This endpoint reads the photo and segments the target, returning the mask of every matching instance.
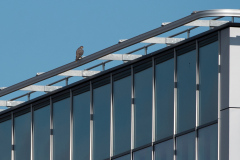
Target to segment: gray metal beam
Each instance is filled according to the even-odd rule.
[[[210,27],[214,27],[222,25],[229,22],[230,21],[226,21],[212,20],[196,20],[194,21],[186,24],[183,26],[195,26]],[[171,23],[172,22],[166,22],[162,23],[162,26],[164,26]]]
[[[240,17],[240,10],[236,9],[220,9],[216,10],[210,10],[195,12],[188,16],[173,22],[163,27],[160,27],[142,34],[127,40],[123,42],[104,49],[94,53],[84,58],[83,58],[76,62],[76,61],[67,64],[49,71],[45,73],[18,83],[0,91],[0,97],[18,90],[28,86],[44,80],[52,77],[72,69],[83,65],[92,61],[100,58],[104,56],[115,52],[125,48],[143,41],[150,38],[154,37],[171,30],[191,22],[200,18],[208,17],[229,16]]]
[[[181,41],[185,40],[185,38],[173,38],[159,37],[155,37],[148,39],[141,42],[142,43],[149,43],[164,44],[174,44]],[[123,39],[119,40],[119,42],[123,42],[127,40],[128,39]]]
[[[0,106],[6,106],[10,107],[15,106],[24,102],[25,101],[10,101],[0,100]]]
[[[85,70],[87,71],[83,70],[70,70],[68,71],[60,74],[57,76],[75,76],[86,77],[91,76],[100,72],[101,71],[91,71]],[[38,75],[38,76],[45,73],[46,72],[40,72],[36,74]]]
[[[21,89],[19,90],[30,91],[35,91],[46,92],[50,92],[60,88],[62,88],[62,86],[47,86],[35,85],[31,85],[29,86]],[[2,90],[8,87],[1,87],[0,90]]]

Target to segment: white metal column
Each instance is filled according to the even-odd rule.
[[[240,138],[239,134],[240,132],[240,101],[239,97],[240,93],[240,38],[240,28],[231,27],[221,31],[221,72],[220,81],[221,79],[220,89],[221,87],[220,106],[220,113],[221,117],[220,122],[220,160],[239,160]]]

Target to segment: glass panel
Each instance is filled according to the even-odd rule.
[[[113,111],[114,115],[113,114],[114,122],[114,126],[113,124],[114,130],[114,155],[116,155],[122,153],[131,149],[131,77],[127,77],[120,80],[114,82],[114,98],[113,103],[114,101],[114,107]]]
[[[156,66],[156,140],[159,140],[167,137],[173,135],[173,123],[174,117],[173,119],[174,97],[174,60],[172,59],[167,61],[166,61],[157,65]]]
[[[173,160],[174,151],[173,146],[173,140],[169,140],[164,142],[163,142],[159,144],[155,145],[155,160]]]
[[[70,150],[69,152],[70,146],[70,99],[68,98],[54,103],[53,104],[53,148],[53,159],[56,160],[68,160],[70,156]]]
[[[178,94],[177,97],[178,101],[177,106],[177,129],[178,133],[195,127],[195,120],[196,97],[196,52],[195,50],[182,55],[181,55],[177,57],[177,90]]]
[[[136,73],[134,78],[135,92],[134,91],[135,97],[134,101],[135,107],[135,134],[135,143],[134,147],[136,148],[146,144],[151,143],[152,139],[152,68],[149,68],[145,70],[137,73]]]
[[[199,100],[200,108],[200,125],[203,124],[216,120],[217,120],[217,116],[218,110],[217,112],[218,106],[218,41],[200,48],[199,51],[199,73],[200,79],[199,83],[200,83],[199,87],[200,101]]]
[[[149,148],[145,148],[141,150],[135,152],[134,155],[134,160],[151,160],[152,158],[152,147],[147,147]]]
[[[94,150],[93,159],[96,160],[102,160],[110,157],[110,93],[111,95],[110,88],[110,84],[94,89],[93,95],[94,101],[93,100],[94,110],[94,136],[93,144]]]
[[[45,106],[47,107],[44,107],[34,111],[34,160],[45,160],[50,159],[50,106]]]
[[[114,159],[115,160],[131,160],[131,155],[129,153],[128,155],[122,156],[118,158]]]
[[[195,132],[191,132],[191,133],[181,136],[177,138],[177,160],[194,160],[195,158]]]
[[[10,160],[11,158],[11,145],[12,147],[11,138],[12,140],[11,135],[12,135],[11,132],[12,131],[11,128],[12,121],[10,120],[6,120],[8,121],[1,122],[0,125],[0,154],[1,160]]]
[[[199,160],[217,160],[218,158],[218,128],[217,124],[210,126],[199,130],[199,148],[198,146],[199,152]]]
[[[87,92],[83,93],[73,97],[73,144],[73,159],[76,160],[85,160],[89,159],[90,151],[90,92]]]
[[[15,145],[14,143],[15,149],[14,147],[15,160],[30,160],[31,154],[31,115],[30,113],[26,113],[26,114],[16,117],[15,117],[14,122],[15,132],[14,137],[15,139],[14,138]]]

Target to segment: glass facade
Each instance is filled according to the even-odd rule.
[[[199,103],[200,115],[199,122],[200,120],[200,125],[208,123],[212,121],[217,120],[218,98],[218,42],[215,42],[202,47],[200,47],[199,52]]]
[[[134,108],[135,112],[134,119],[134,128],[135,128],[134,132],[135,136],[134,141],[135,145],[133,146],[136,148],[146,144],[151,143],[152,139],[152,68],[149,68],[134,74],[134,79]]]
[[[70,98],[66,98],[66,99],[61,100],[53,103],[53,159],[56,160],[68,160],[70,157]]]
[[[41,159],[49,160],[50,158],[50,118],[50,106],[45,106],[47,107],[43,107],[34,111],[34,139],[33,137],[34,143],[34,160],[43,160]]]
[[[31,158],[31,113],[29,113],[31,112],[20,115],[14,118],[14,155],[14,159],[17,160],[30,160]]]
[[[0,154],[1,160],[10,160],[11,158],[11,146],[12,142],[11,144],[12,139],[11,134],[12,131],[11,127],[12,125],[12,121],[10,120],[6,120],[8,121],[4,121],[0,123]]]
[[[152,158],[152,147],[147,147],[149,148],[145,148],[135,152],[134,151],[133,158],[134,156],[133,160],[151,160]]]
[[[156,115],[156,140],[159,140],[173,135],[174,107],[174,59],[171,59],[156,65],[156,86],[155,90],[156,96],[156,107],[155,111]]]
[[[114,152],[113,150],[114,155],[116,155],[127,151],[131,149],[131,77],[129,76],[122,79],[115,81],[114,82],[113,91],[114,95],[113,100],[113,119],[114,117],[113,124],[114,149]]]
[[[31,160],[31,152],[34,160],[46,159],[61,160],[84,160],[88,160],[91,156],[93,160],[104,160],[110,158],[116,160],[174,160],[196,160],[217,160],[218,158],[218,84],[218,41],[205,41],[201,40],[195,49],[189,49],[190,45],[186,45],[187,50],[180,50],[181,52],[176,47],[176,56],[160,54],[156,55],[151,55],[143,61],[126,64],[120,70],[105,71],[105,75],[99,78],[95,77],[83,80],[90,87],[82,89],[82,82],[74,84],[71,89],[63,91],[68,95],[63,94],[58,96],[53,93],[46,95],[47,105],[43,106],[35,106],[34,104],[27,106],[23,106],[23,110],[10,111],[14,116],[0,118],[0,151],[1,159],[9,160],[13,154],[15,160]]]
[[[177,57],[177,109],[177,131],[178,133],[194,128],[196,123],[196,50],[194,50],[187,53],[181,55]]]
[[[194,160],[195,158],[195,132],[190,132],[192,133],[189,133],[185,135],[178,137],[177,138],[177,160]]]
[[[155,160],[173,160],[174,151],[173,146],[173,140],[170,140],[163,142],[155,145]]]
[[[129,154],[127,155],[125,155],[118,158],[113,159],[115,160],[131,160],[131,155]]]
[[[218,135],[217,137],[218,132],[218,128],[217,124],[216,124],[209,126],[199,130],[199,143],[198,152],[199,160],[217,160],[218,158],[218,150],[217,146],[218,142]]]
[[[110,155],[110,114],[111,98],[110,100],[111,94],[111,89],[110,84],[108,84],[95,89],[94,88],[93,95],[93,100],[94,98],[93,105],[94,109],[93,122],[94,120],[93,131],[93,158],[95,160],[99,160],[108,158]]]
[[[89,92],[82,93],[73,97],[73,160],[84,160],[89,159],[90,155],[90,92],[88,91]]]

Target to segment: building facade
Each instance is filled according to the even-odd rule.
[[[240,124],[240,102],[239,98],[240,86],[240,78],[239,74],[240,64],[240,24],[228,23],[173,45],[154,52],[130,62],[126,63],[47,94],[1,112],[0,117],[0,160],[103,160],[107,159],[116,160],[234,160],[240,159],[239,153],[240,145]]]

